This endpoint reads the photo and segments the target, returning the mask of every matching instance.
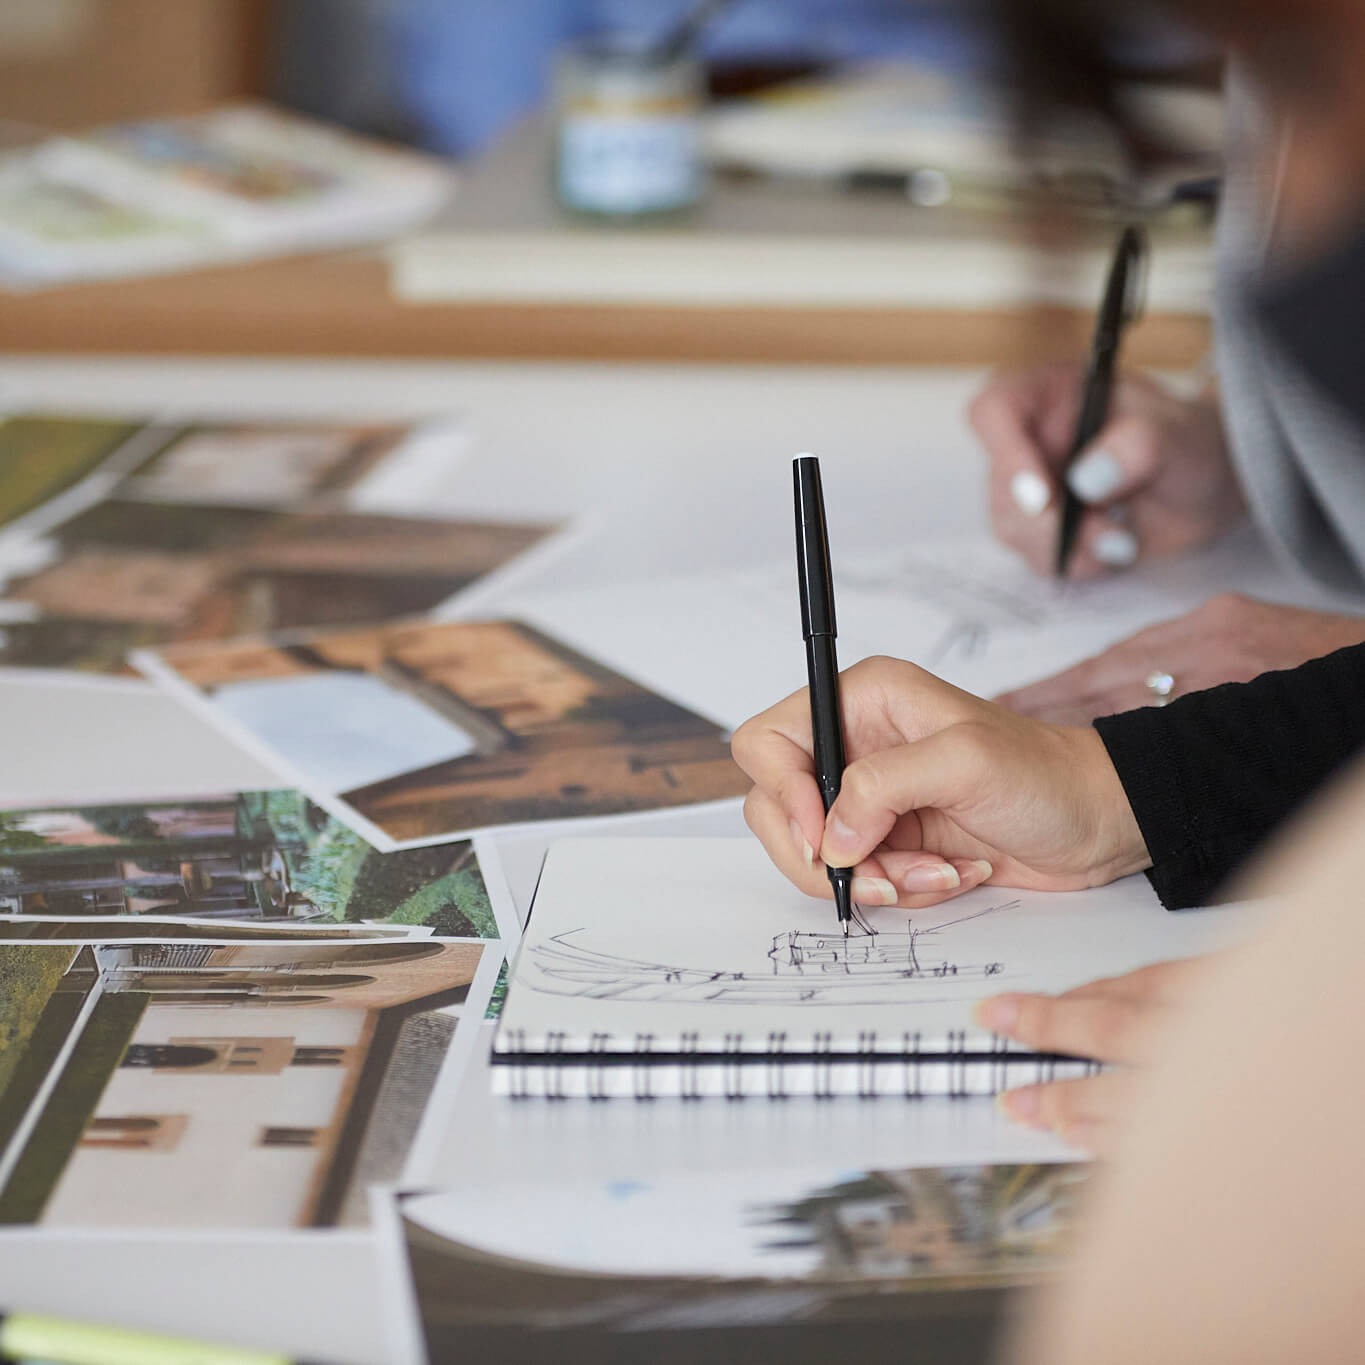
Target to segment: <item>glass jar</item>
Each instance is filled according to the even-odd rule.
[[[562,204],[575,212],[613,217],[634,217],[678,213],[700,202],[704,189],[701,118],[704,86],[703,66],[692,53],[665,59],[645,42],[619,38],[599,38],[567,48],[557,58],[555,80],[557,119],[555,174],[557,196]]]

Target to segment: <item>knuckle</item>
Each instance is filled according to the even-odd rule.
[[[1095,1004],[1083,1041],[1087,1053],[1099,1060],[1115,1060],[1126,1050],[1132,1031],[1132,1012],[1126,1005],[1117,1001],[1105,1001]]]
[[[1030,996],[1023,999],[1019,1005],[1017,1035],[1032,1046],[1041,1051],[1061,1050],[1056,1047],[1057,1035],[1058,1002],[1049,997]]]
[[[731,752],[735,761],[746,773],[750,773],[759,741],[760,726],[756,717],[743,723],[733,734],[731,740]]]
[[[760,791],[757,787],[753,787],[746,796],[743,805],[743,813],[745,821],[750,831],[757,835],[759,831],[760,818],[760,809],[763,803]]]
[[[1238,619],[1252,607],[1252,599],[1243,594],[1235,592],[1225,592],[1217,595],[1206,602],[1200,610],[1215,621],[1228,621]]]
[[[884,785],[879,767],[872,758],[857,760],[845,769],[841,785],[841,794],[856,808],[865,809],[880,806],[883,802]]]
[[[967,420],[974,432],[980,437],[984,437],[983,427],[989,426],[992,414],[1000,408],[1002,399],[994,380],[973,398],[967,406]]]
[[[1159,460],[1161,451],[1161,440],[1156,427],[1149,422],[1135,422],[1130,439],[1133,455],[1142,468],[1149,469],[1155,467]]]
[[[843,672],[843,676],[854,689],[886,690],[894,685],[895,680],[904,673],[905,663],[885,655],[875,655],[864,658]]]
[[[795,815],[800,809],[802,804],[800,796],[803,785],[814,785],[810,774],[798,774],[792,773],[781,776],[770,793],[764,793],[765,797],[789,818]]]
[[[1057,1083],[1044,1086],[1040,1093],[1040,1111],[1046,1126],[1054,1130],[1068,1127],[1084,1117],[1083,1095],[1079,1087]]]

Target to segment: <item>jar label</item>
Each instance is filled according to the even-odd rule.
[[[561,123],[558,165],[559,192],[563,203],[573,208],[594,212],[626,214],[667,210],[691,205],[699,198],[701,185],[698,120],[690,116],[654,118],[571,115]]]

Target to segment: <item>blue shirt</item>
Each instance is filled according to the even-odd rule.
[[[479,151],[510,123],[544,101],[553,51],[567,41],[603,31],[665,32],[689,6],[676,0],[389,0],[387,23],[404,100],[426,146],[459,156]],[[960,66],[972,62],[976,46],[970,29],[961,20],[963,0],[773,0],[740,0],[706,35],[708,57],[815,57],[834,62],[911,56],[939,65]]]

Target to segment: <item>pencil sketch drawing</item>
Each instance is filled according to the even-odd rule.
[[[1006,973],[1003,961],[961,961],[952,956],[952,927],[1019,906],[1014,900],[922,928],[907,918],[905,932],[879,932],[859,917],[851,934],[791,930],[774,936],[766,954],[767,968],[751,971],[670,965],[598,950],[582,942],[587,929],[571,930],[527,947],[517,971],[517,985],[543,994],[641,1002],[706,1002],[734,1005],[806,1004],[811,1005],[895,1004],[942,999],[957,994],[950,986],[961,982],[963,995],[977,993],[972,983]]]
[[[873,594],[895,593],[902,601],[916,601],[951,618],[920,661],[929,669],[942,668],[953,658],[968,661],[985,656],[995,632],[1036,629],[1052,622],[1057,616],[1061,597],[1053,585],[1023,581],[991,557],[963,555],[949,561],[932,552],[908,552],[893,565],[877,571],[855,569],[845,573],[845,586]]]

